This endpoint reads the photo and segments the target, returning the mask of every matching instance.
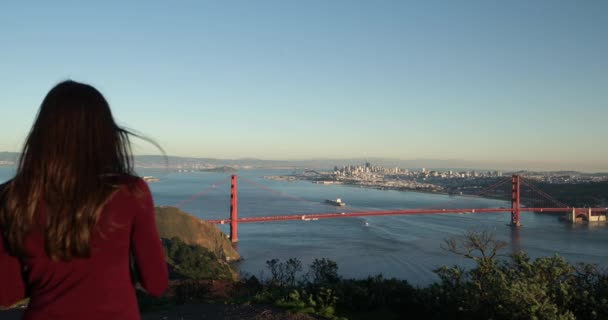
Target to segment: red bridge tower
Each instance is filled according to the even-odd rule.
[[[512,226],[517,227],[521,227],[520,218],[521,209],[520,202],[520,175],[512,175],[512,197],[511,218],[511,222]]]
[[[231,180],[231,191],[230,214],[230,238],[233,243],[238,242],[238,194],[237,175],[232,175]]]

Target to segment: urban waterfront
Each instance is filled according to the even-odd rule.
[[[363,277],[380,273],[387,277],[404,278],[417,285],[425,285],[437,279],[431,270],[443,265],[469,265],[467,260],[441,249],[442,242],[448,237],[461,235],[468,230],[491,230],[501,239],[510,244],[505,254],[521,248],[534,257],[560,254],[572,262],[583,261],[608,266],[606,249],[602,245],[608,241],[608,228],[603,224],[583,224],[573,225],[562,222],[554,215],[523,213],[522,219],[523,228],[513,229],[509,225],[510,214],[506,212],[494,214],[450,214],[359,218],[311,221],[295,221],[249,224],[240,224],[238,249],[244,259],[239,266],[243,272],[259,275],[268,259],[297,257],[307,264],[315,258],[326,257],[338,262],[340,274],[346,277]],[[314,184],[307,181],[279,181],[263,179],[264,176],[288,174],[286,170],[242,170],[236,173],[242,177],[239,187],[239,213],[241,217],[347,211],[351,208],[372,210],[383,209],[485,207],[510,207],[510,202],[488,199],[457,197],[435,194],[372,189],[343,185]],[[148,169],[139,171],[140,175],[157,176],[161,180],[150,184],[157,205],[174,205],[229,177],[228,173],[195,172],[179,173]],[[204,219],[228,218],[229,204],[229,184],[221,184],[195,200],[183,204],[182,209]],[[348,205],[344,208],[323,205],[324,199],[342,198]],[[14,169],[3,166],[0,170],[0,182],[9,179]],[[245,181],[256,182],[292,198],[269,192]],[[228,226],[220,226],[226,233]]]

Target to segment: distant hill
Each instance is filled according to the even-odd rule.
[[[187,244],[195,244],[207,249],[215,254],[218,258],[227,262],[235,261],[241,258],[237,251],[233,248],[229,239],[217,227],[174,207],[156,207],[156,220],[159,232],[161,238],[170,239],[176,237],[180,239]]]
[[[137,155],[135,158],[135,163],[137,167],[161,168],[165,167],[174,168],[191,168],[202,165],[208,166],[210,168],[220,167],[224,166],[236,168],[264,168],[287,167],[293,167],[295,166],[288,161],[267,160],[251,159],[228,159],[204,158],[169,156],[165,157],[160,155]]]
[[[216,167],[251,168],[290,168],[331,169],[335,166],[352,165],[362,165],[367,161],[375,165],[387,167],[414,168],[482,168],[483,164],[470,161],[454,160],[418,159],[410,160],[406,160],[386,158],[352,158],[288,160],[267,160],[251,158],[233,159],[202,158],[170,156],[165,157],[158,155],[140,155],[135,157],[136,165],[143,167],[158,168],[167,167],[171,168],[180,167],[184,168],[193,167],[197,165],[205,165],[212,168]]]
[[[595,164],[571,163],[549,163],[529,161],[485,161],[454,159],[427,159],[423,158],[409,159],[384,158],[380,157],[352,158],[328,158],[281,160],[268,160],[252,158],[230,159],[205,158],[153,155],[135,155],[135,166],[141,168],[210,169],[220,167],[230,167],[238,170],[255,168],[262,169],[317,169],[324,170],[331,169],[335,166],[354,165],[363,165],[366,161],[377,166],[416,169],[432,169],[467,170],[475,169],[480,170],[495,170],[512,171],[525,170],[548,171],[556,170],[571,171],[571,169],[589,172],[607,172],[608,168],[605,163],[598,160]],[[14,162],[18,159],[19,153],[13,152],[0,152],[0,162]]]
[[[334,158],[282,160],[265,160],[252,158],[234,159],[179,157],[170,156],[166,158],[162,156],[150,155],[136,156],[136,164],[141,167],[161,168],[165,167],[174,168],[180,166],[185,168],[203,164],[209,167],[231,166],[237,169],[260,168],[302,169],[306,168],[324,170],[332,169],[336,166],[353,165],[362,165],[369,161],[372,165],[387,167],[394,167],[414,169],[424,168],[431,169],[468,170],[504,170],[508,171],[525,170],[536,170],[540,171],[565,170],[564,168],[580,169],[591,172],[608,170],[605,164],[598,163],[592,167],[588,164],[566,163],[561,164],[557,163],[532,162],[528,161],[473,161],[457,159],[402,159],[375,157],[361,158]]]
[[[17,162],[19,157],[20,153],[12,152],[0,152],[0,162],[13,164]]]

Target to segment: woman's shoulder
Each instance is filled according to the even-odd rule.
[[[146,183],[143,179],[136,176],[126,176],[113,181],[112,185],[114,189],[113,193],[110,196],[105,204],[106,210],[112,211],[119,210],[123,210],[127,208],[134,209],[133,213],[137,212],[141,209],[147,209],[149,206],[149,202],[153,201],[151,193]]]

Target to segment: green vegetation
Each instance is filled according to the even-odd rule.
[[[316,259],[310,266],[304,280],[298,280],[298,275],[302,270],[302,263],[297,259],[292,258],[283,262],[278,259],[267,260],[267,266],[270,272],[270,276],[250,299],[252,303],[271,304],[293,311],[316,314],[329,319],[342,319],[336,315],[336,305],[338,301],[334,286],[340,282],[337,273],[337,264],[327,259]]]
[[[170,279],[177,279],[212,280],[236,280],[235,271],[224,261],[220,260],[214,253],[200,246],[192,244],[187,244],[175,236],[173,239],[161,239],[166,256],[167,262],[171,270]]]
[[[195,244],[188,244],[179,238],[175,237],[170,239],[161,239],[167,262],[169,271],[169,278],[172,282],[171,287],[168,294],[160,298],[155,298],[139,291],[137,297],[141,311],[152,311],[170,307],[176,304],[181,304],[190,301],[209,301],[209,295],[211,291],[211,282],[219,280],[223,280],[232,283],[238,281],[238,275],[234,269],[223,259],[218,258],[215,254],[207,249]],[[136,269],[132,265],[132,270],[134,279],[139,279]]]
[[[431,319],[608,319],[608,273],[591,264],[570,264],[558,255],[533,259],[523,252],[505,256],[501,254],[506,245],[488,232],[468,232],[464,236],[447,239],[443,247],[446,251],[474,260],[475,266],[468,270],[458,266],[445,266],[435,270],[440,281],[426,287],[415,287],[403,280],[387,279],[379,275],[362,279],[344,279],[339,276],[337,263],[328,259],[317,259],[305,268],[299,260],[294,258],[284,260],[274,259],[267,261],[268,275],[260,280],[252,275],[237,281],[231,280],[229,266],[224,262],[218,263],[218,259],[211,251],[192,244],[187,244],[179,239],[163,240],[174,279],[197,279],[176,281],[169,294],[161,299],[141,298],[140,302],[145,309],[165,307],[186,302],[214,302],[256,304],[268,304],[291,311],[312,314],[329,319],[401,319],[409,317]],[[199,279],[229,279],[222,282]]]
[[[250,300],[257,303],[270,303],[293,310],[318,314],[330,318],[335,318],[339,315],[351,319],[401,319],[415,311],[418,318],[439,319],[608,319],[608,275],[591,264],[571,265],[559,256],[532,259],[523,252],[499,259],[500,253],[506,243],[497,240],[489,232],[470,232],[462,237],[447,239],[444,249],[474,260],[476,264],[474,268],[466,270],[458,266],[440,268],[435,271],[441,280],[425,288],[417,288],[402,280],[384,279],[381,275],[364,279],[342,279],[337,276],[337,264],[327,259],[315,260],[301,281],[293,281],[301,271],[300,262],[293,258],[283,262],[274,259],[267,262],[271,277],[263,282],[259,291]]]
[[[241,259],[238,254],[224,234],[215,226],[190,215],[174,207],[156,207],[156,220],[169,270],[169,277],[172,282],[171,287],[166,295],[160,298],[154,298],[138,291],[138,299],[141,310],[149,311],[166,308],[192,300],[207,301],[211,290],[210,282],[220,280],[232,283],[238,280],[238,273],[230,266],[229,262]],[[134,279],[139,279],[134,266],[132,267]]]

